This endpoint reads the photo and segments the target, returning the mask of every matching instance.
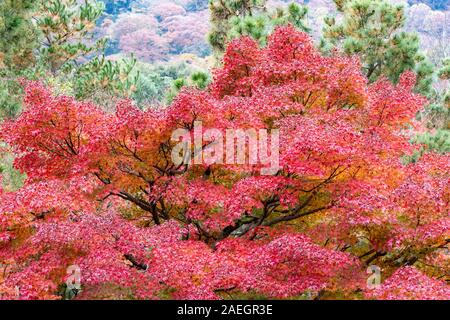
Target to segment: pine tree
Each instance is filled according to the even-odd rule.
[[[321,46],[323,50],[327,51],[334,47],[340,48],[348,55],[357,55],[361,57],[363,72],[372,83],[381,76],[385,76],[393,82],[397,83],[401,74],[407,70],[413,70],[419,75],[415,90],[428,96],[432,94],[433,72],[433,67],[420,52],[419,38],[417,34],[400,31],[405,23],[405,16],[404,7],[384,0],[334,0],[338,10],[342,15],[342,20],[338,21],[335,16],[329,16],[325,18],[325,24]]]
[[[14,116],[20,108],[20,98],[21,88],[15,80],[16,76],[22,74],[24,70],[35,63],[34,49],[37,45],[36,38],[37,30],[30,21],[30,14],[35,6],[35,1],[31,0],[5,0],[0,3],[0,119],[6,117]]]
[[[29,18],[30,12],[34,6],[35,1],[31,0],[5,0],[0,3],[0,66],[13,68],[17,70],[24,69],[34,62],[33,51],[36,45],[36,30]]]
[[[450,130],[450,92],[448,85],[443,89],[439,92],[437,91],[426,111],[429,119],[429,125],[434,128],[439,129],[446,130]],[[441,67],[437,73],[439,77],[443,84],[448,83],[450,79],[450,59],[445,59],[442,63]]]
[[[261,45],[265,45],[267,41],[267,37],[272,33],[276,26],[291,24],[301,31],[309,32],[310,30],[307,26],[306,20],[308,11],[307,6],[299,5],[293,2],[286,7],[287,8],[280,7],[271,12],[268,11],[262,12],[256,15],[250,15],[243,17],[233,17],[231,20],[231,28],[227,34],[227,38],[229,40],[238,38],[242,36],[249,36],[258,41]]]
[[[131,95],[136,85],[138,74],[134,69],[135,62],[134,58],[120,61],[110,61],[105,58],[104,53],[106,38],[94,39],[94,30],[97,21],[103,14],[104,4],[98,1],[92,0],[79,1],[75,0],[45,0],[33,1],[25,0],[17,1],[7,0],[0,5],[0,74],[3,82],[0,91],[0,118],[16,116],[21,110],[22,89],[18,78],[35,79],[44,79],[49,85],[57,87],[57,91],[73,95],[80,99],[89,99],[94,100],[98,103],[110,100],[105,98],[105,94],[120,97],[126,97]]]
[[[182,88],[187,87],[191,87],[202,90],[206,89],[209,84],[211,80],[210,75],[206,72],[201,71],[197,71],[192,73],[189,77],[183,77],[176,79],[173,81],[170,89],[167,94],[166,101],[168,104],[172,103],[173,99],[179,94]]]
[[[442,109],[445,110],[446,118],[446,129],[450,130],[450,90],[447,85],[447,89],[442,95]],[[450,80],[450,58],[448,58],[443,61],[441,69],[440,69],[438,74],[441,80],[447,81],[447,84]],[[450,134],[449,136],[449,142],[450,140]]]
[[[412,142],[425,146],[421,151],[415,154],[412,160],[415,160],[426,152],[431,151],[431,152],[446,153],[450,152],[450,90],[447,89],[440,92],[436,91],[436,93],[432,98],[430,103],[425,110],[423,114],[419,114],[420,117],[425,120],[427,125],[432,131],[417,135]],[[438,71],[438,75],[442,82],[450,80],[450,59],[447,59],[442,62],[442,68]]]
[[[439,77],[444,80],[450,80],[450,58],[446,59],[445,59],[442,64],[442,67],[439,72]]]
[[[94,29],[96,20],[100,17],[103,11],[104,7],[102,3],[94,1],[86,1],[80,5],[74,0],[52,0],[48,1],[42,1],[39,10],[35,16],[38,26],[42,33],[43,45],[40,51],[41,57],[48,66],[51,72],[55,74],[64,67],[82,57],[102,49],[105,43],[105,39],[96,40],[91,46],[87,42],[93,38],[92,30]]]
[[[432,151],[440,153],[445,153],[450,152],[450,131],[448,130],[440,129],[433,133],[428,132],[415,138],[414,142],[425,145],[427,151]]]
[[[214,51],[216,57],[220,58],[226,49],[226,45],[229,40],[228,37],[228,33],[231,27],[231,23],[232,19],[237,17],[242,18],[249,16],[253,16],[258,13],[266,11],[266,0],[210,0],[209,7],[210,11],[211,29],[208,36],[208,40]]]

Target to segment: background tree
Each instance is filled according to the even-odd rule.
[[[114,97],[120,98],[125,97],[131,97],[136,88],[137,83],[140,75],[135,69],[136,59],[133,58],[121,61],[120,63],[109,60],[106,60],[104,56],[94,58],[87,63],[75,70],[73,83],[74,93],[76,98],[82,100],[91,100],[106,106],[108,99],[112,100],[111,103],[114,104]]]
[[[210,55],[211,49],[206,40],[206,35],[209,29],[208,18],[208,13],[206,10],[199,12],[190,13],[185,16],[173,16],[166,19],[161,23],[161,29],[165,32],[164,37],[168,40],[170,48],[169,55],[175,55],[187,53],[192,53],[197,55],[200,57],[205,57]]]
[[[447,59],[443,61],[441,70],[439,72],[439,77],[444,80],[450,80],[450,58]]]
[[[419,135],[413,140],[415,143],[425,145],[426,149],[422,150],[420,153],[415,156],[415,159],[423,154],[423,152],[428,151],[442,153],[446,153],[450,152],[450,131],[443,129],[439,129],[433,133],[427,132],[423,134]]]
[[[133,61],[108,61],[104,58],[103,51],[107,39],[94,39],[94,31],[96,23],[103,11],[102,3],[95,1],[57,0],[48,1],[8,1],[2,2],[0,9],[4,17],[4,27],[0,55],[2,63],[0,70],[6,82],[0,100],[9,99],[10,103],[3,101],[4,116],[15,116],[20,112],[21,94],[19,78],[34,79],[41,77],[47,79],[47,83],[55,87],[57,91],[72,94],[80,98],[91,97],[91,92],[107,92],[116,96],[125,97],[129,95],[137,76],[130,67]],[[99,74],[99,79],[92,81]]]
[[[131,33],[125,35],[121,37],[120,44],[120,48],[123,52],[128,54],[132,53],[136,55],[139,59],[143,61],[152,62],[164,60],[168,57],[169,47],[168,40],[164,37],[160,35],[154,30],[143,28]]]
[[[444,60],[442,63],[442,67],[439,71],[438,74],[440,81],[435,84],[436,90],[436,94],[432,98],[430,103],[424,111],[417,116],[424,122],[429,130],[428,132],[418,134],[414,141],[419,144],[423,145],[423,149],[415,155],[415,159],[424,154],[422,153],[433,151],[433,152],[446,153],[450,152],[450,92],[448,84],[450,77],[450,64],[449,60]]]
[[[17,115],[21,109],[23,90],[22,86],[18,80],[21,77],[37,77],[28,71],[36,62],[37,57],[35,52],[38,47],[38,30],[33,24],[31,18],[32,14],[36,8],[36,2],[31,0],[6,0],[0,2],[0,122],[5,118],[11,118]],[[24,177],[18,171],[13,169],[13,162],[14,158],[5,144],[0,140],[0,176],[4,176],[0,181],[0,190],[2,187],[9,191],[16,190],[22,185]]]
[[[381,76],[385,76],[393,82],[397,83],[401,74],[406,70],[415,70],[418,75],[416,90],[426,95],[430,95],[433,81],[433,67],[420,52],[419,37],[415,34],[401,31],[405,24],[405,15],[403,5],[393,4],[384,0],[335,0],[338,11],[342,14],[342,19],[338,21],[336,16],[328,16],[325,20],[325,26],[323,32],[323,39],[321,44],[324,49],[329,49],[334,46],[341,48],[346,54],[351,55],[357,54],[361,58],[363,72],[372,83]]]
[[[210,76],[208,72],[202,71],[196,71],[191,74],[187,77],[181,77],[176,79],[172,82],[171,87],[166,96],[166,100],[168,104],[172,103],[173,99],[178,95],[183,88],[188,87],[195,88],[201,90],[205,90],[210,82]]]
[[[40,50],[40,59],[43,65],[47,67],[50,72],[57,77],[60,82],[70,81],[73,94],[80,99],[86,98],[95,99],[99,103],[104,100],[103,94],[109,94],[116,97],[128,97],[133,89],[138,75],[133,72],[134,61],[110,61],[104,58],[103,52],[107,41],[106,38],[94,39],[94,31],[97,21],[103,13],[104,7],[103,3],[96,1],[85,1],[81,3],[75,0],[51,0],[42,2],[38,11],[35,16],[39,28],[42,34],[42,46]],[[98,93],[98,98],[93,94]]]
[[[31,15],[36,6],[35,1],[29,0],[5,0],[0,3],[0,119],[6,117],[11,117],[17,114],[20,110],[21,96],[21,86],[16,82],[17,77],[23,74],[25,70],[33,65],[36,61],[35,53],[34,51],[37,47],[37,30],[31,20]]]
[[[85,1],[81,3],[75,0],[51,0],[41,2],[38,10],[34,15],[37,25],[42,33],[42,46],[40,52],[40,57],[43,63],[47,65],[50,71],[55,74],[63,68],[67,68],[72,64],[81,58],[96,52],[101,51],[105,44],[105,40],[102,39],[89,43],[93,38],[93,31],[95,27],[96,20],[102,15],[104,7],[101,2],[91,1]]]
[[[192,74],[206,72],[203,68],[184,60],[176,61],[162,62],[151,64],[139,62],[136,69],[141,73],[138,81],[136,90],[132,96],[133,101],[141,108],[145,109],[150,107],[155,108],[165,105],[167,101],[171,101],[178,90],[175,90],[176,86],[174,82],[180,79],[190,79]],[[189,80],[182,80],[184,85]]]
[[[306,20],[308,12],[307,6],[299,5],[295,3],[291,3],[286,8],[282,7],[279,7],[272,11],[270,10],[253,15],[243,16],[245,17],[237,16],[232,18],[230,23],[231,25],[230,29],[227,34],[226,38],[230,40],[238,38],[242,36],[249,36],[258,41],[261,45],[265,45],[268,37],[274,30],[276,26],[291,24],[302,31],[308,32],[309,30]]]
[[[209,7],[211,28],[208,37],[209,42],[213,49],[215,54],[219,57],[224,53],[228,40],[227,35],[231,27],[231,20],[236,17],[243,18],[247,16],[253,16],[260,12],[266,12],[266,0],[210,0]]]
[[[449,87],[450,79],[450,58],[446,58],[448,59],[443,60],[441,69],[439,70],[438,75],[440,79],[442,84],[442,88],[439,93],[439,99],[437,102],[440,107],[440,112],[442,115],[441,122],[440,126],[438,123],[437,127],[445,129],[450,130],[450,85]]]

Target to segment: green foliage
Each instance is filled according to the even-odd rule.
[[[33,54],[33,49],[37,46],[36,37],[36,30],[29,18],[30,13],[34,6],[35,1],[29,0],[3,0],[0,4],[0,68],[9,68],[15,70],[23,69],[32,64],[34,59]]]
[[[311,31],[306,24],[305,20],[307,17],[308,11],[308,7],[303,5],[299,5],[294,2],[288,5],[287,9],[283,10],[282,8],[277,9],[278,14],[276,24],[280,25],[284,25],[289,23],[301,30],[307,32]]]
[[[14,158],[11,153],[5,152],[0,152],[0,173],[2,185],[1,186],[5,191],[9,192],[18,190],[23,184],[26,176],[18,171],[14,169],[13,164]],[[0,142],[0,149],[5,145]]]
[[[435,70],[435,66],[428,60],[423,57],[423,59],[419,59],[414,68],[414,70],[417,76],[417,82],[415,88],[416,92],[420,93],[430,98],[436,94],[433,88],[433,85],[435,81],[435,75],[434,77]]]
[[[143,109],[151,105],[158,105],[170,100],[169,95],[173,88],[173,83],[178,79],[184,79],[189,77],[198,71],[198,70],[184,62],[169,62],[165,63],[154,64],[140,63],[137,64],[136,68],[140,75],[136,84],[136,88],[131,97],[137,105]],[[200,81],[201,77],[196,80]]]
[[[431,86],[433,79],[433,67],[419,52],[420,46],[418,36],[413,33],[401,32],[405,22],[404,7],[385,0],[334,0],[342,16],[342,21],[337,21],[336,17],[332,16],[326,17],[321,44],[323,50],[326,51],[334,47],[339,47],[348,55],[358,54],[361,58],[363,71],[370,81],[374,81],[384,75],[396,84],[401,74],[406,70],[415,70],[418,75],[417,91],[426,95],[431,95]]]
[[[136,62],[134,58],[117,61],[110,61],[106,59],[103,53],[107,39],[94,40],[94,28],[104,9],[103,3],[93,0],[86,1],[68,0],[8,1],[0,3],[0,118],[16,116],[21,111],[22,88],[19,78],[38,79],[45,82],[57,92],[75,95],[79,99],[89,99],[104,105],[110,101],[106,96],[121,97],[129,97],[135,89],[139,74],[133,70]]]
[[[41,59],[47,64],[52,73],[57,73],[64,65],[73,63],[79,58],[103,49],[105,42],[102,38],[91,45],[87,45],[87,40],[92,39],[92,32],[95,26],[95,22],[102,14],[104,7],[103,3],[95,1],[85,1],[80,4],[75,0],[50,0],[48,1],[41,1],[39,10],[35,16],[37,21],[37,25],[42,33],[44,44],[41,48],[40,53]]]
[[[448,113],[450,113],[450,92],[447,92],[444,97],[443,102],[443,103],[446,108]]]
[[[210,12],[211,28],[208,36],[208,40],[218,58],[220,58],[226,48],[227,42],[229,41],[228,34],[231,28],[231,21],[235,18],[244,18],[248,16],[253,16],[258,13],[266,11],[266,0],[210,0],[209,6]]]
[[[26,76],[27,69],[35,63],[34,49],[37,47],[36,35],[37,37],[37,30],[31,22],[30,15],[35,6],[35,1],[31,0],[5,0],[0,2],[0,122],[2,118],[11,118],[15,116],[20,112],[21,106],[21,98],[22,88],[16,79],[22,76]],[[2,188],[7,191],[14,191],[21,187],[25,177],[19,172],[13,168],[13,163],[14,157],[9,153],[4,150],[5,145],[0,141],[0,172],[2,183]]]
[[[423,134],[420,134],[413,138],[411,142],[417,144],[422,145],[421,149],[415,152],[410,156],[408,156],[403,159],[404,163],[414,163],[418,162],[423,155],[428,152],[433,152],[442,154],[450,152],[450,131],[442,129],[432,132],[427,132]]]
[[[201,71],[193,72],[188,78],[179,78],[173,81],[171,88],[168,93],[166,99],[167,103],[170,104],[183,87],[194,87],[198,89],[202,90],[206,89],[209,84],[211,80],[209,75],[205,72]]]
[[[441,79],[446,80],[450,80],[450,58],[448,58],[443,61],[443,63],[442,67],[439,71],[439,74],[438,74]]]
[[[104,56],[94,58],[87,63],[78,68],[75,72],[74,77],[74,94],[77,99],[92,99],[99,104],[100,99],[110,96],[121,97],[129,97],[137,89],[135,85],[140,74],[134,70],[136,59],[132,58],[125,60],[116,61],[106,60]]]
[[[230,40],[238,38],[245,35],[253,38],[259,42],[263,46],[266,44],[267,38],[273,31],[276,26],[291,24],[300,30],[307,32],[311,31],[306,24],[306,19],[308,11],[307,7],[292,2],[287,8],[278,8],[272,12],[263,12],[256,15],[241,17],[236,16],[231,19],[230,24],[231,26],[226,38]]]
[[[438,130],[434,133],[428,132],[417,136],[413,142],[419,144],[425,145],[425,150],[430,151],[441,153],[445,153],[450,152],[450,131],[446,130]]]
[[[183,87],[187,86],[187,80],[183,78],[178,78],[180,79],[176,79],[173,83],[173,88],[178,91],[182,89]]]
[[[438,92],[438,90],[432,98],[433,103],[428,106],[426,110],[427,113],[429,126],[440,129],[450,130],[450,91],[448,87]],[[444,84],[450,80],[450,59],[447,59],[442,62],[442,66],[438,73],[439,77]]]
[[[64,83],[69,82],[75,97],[81,100],[88,99],[105,106],[112,101],[108,97],[122,98],[131,96],[135,88],[140,73],[133,71],[137,60],[133,58],[116,61],[107,60],[103,54],[106,43],[106,39],[93,40],[96,22],[102,14],[104,9],[104,4],[97,1],[85,1],[81,3],[75,0],[52,0],[43,2],[40,10],[37,14],[37,23],[41,30],[45,45],[41,48],[40,55],[41,61],[53,75],[60,79],[57,83]]]
[[[428,126],[434,128],[445,128],[447,122],[450,116],[450,110],[445,104],[445,100],[441,101],[439,101],[430,104],[426,107],[425,114],[428,121]]]
[[[190,79],[193,85],[198,88],[202,90],[206,88],[210,82],[210,78],[208,74],[204,72],[195,72],[191,75]]]
[[[450,58],[448,58],[443,61],[442,66],[442,67],[439,72],[439,77],[443,80],[450,80]],[[443,97],[443,105],[445,109],[446,107],[447,112],[450,113],[450,90],[447,88],[446,92],[444,92]],[[449,130],[450,128],[450,118],[449,120]]]
[[[7,77],[0,79],[0,119],[5,118],[11,118],[18,114],[21,108],[20,97],[22,90],[20,86],[16,81],[12,81],[3,73],[2,75]]]
[[[16,75],[20,75],[23,70],[34,64],[35,60],[34,51],[37,45],[37,30],[31,21],[30,14],[35,7],[35,1],[31,0],[5,0],[0,2],[0,119],[5,117],[9,118],[15,116],[20,110],[20,99],[22,90],[20,85],[15,81]]]
[[[418,154],[414,156],[420,157],[421,153],[428,151],[432,151],[440,153],[445,153],[450,152],[450,92],[448,89],[441,92],[437,92],[432,98],[433,103],[427,106],[424,117],[427,121],[428,126],[437,129],[434,133],[426,133],[418,136],[414,139],[414,143],[423,144],[425,148]],[[442,66],[437,75],[444,81],[448,81],[450,78],[450,59],[447,59],[442,62]]]

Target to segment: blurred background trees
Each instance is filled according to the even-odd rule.
[[[103,20],[104,29],[106,29],[105,33],[110,39],[110,43],[107,49],[109,54],[128,53],[132,52],[141,60],[145,62],[165,61],[170,60],[171,56],[187,53],[192,53],[202,57],[208,56],[211,51],[206,41],[206,35],[209,27],[208,20],[209,16],[207,10],[197,11],[188,11],[188,9],[174,3],[153,3],[144,11],[137,10],[120,14],[117,16],[109,16]]]

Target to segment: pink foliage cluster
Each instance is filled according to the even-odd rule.
[[[189,53],[193,53],[202,56],[208,53],[208,47],[206,41],[206,34],[208,30],[208,11],[188,12],[181,6],[171,3],[163,3],[150,7],[149,12],[143,13],[125,13],[120,15],[116,21],[108,26],[109,33],[112,39],[118,42],[119,48],[125,53],[132,53],[142,60],[150,62],[154,61],[167,60],[172,54]]]

